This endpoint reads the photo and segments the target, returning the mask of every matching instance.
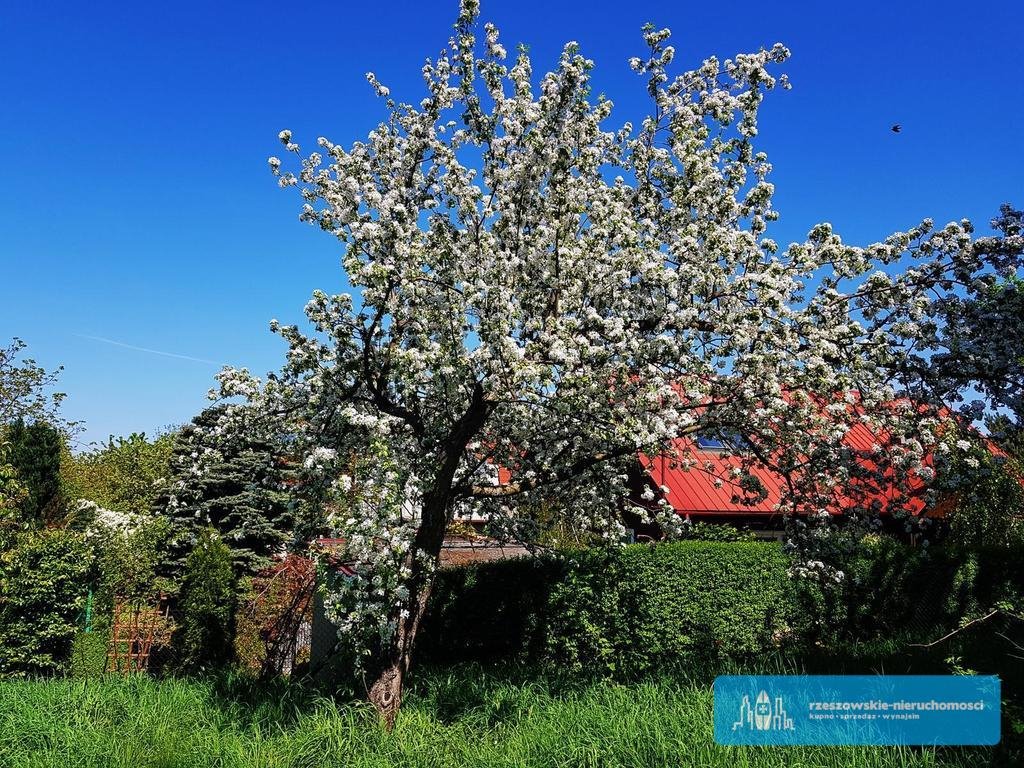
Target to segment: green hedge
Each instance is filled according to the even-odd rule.
[[[506,561],[441,571],[419,641],[419,658],[434,662],[505,657],[554,662],[562,667],[599,669],[606,672],[636,673],[664,664],[708,659],[745,658],[782,641],[790,634],[790,612],[795,604],[793,586],[786,573],[788,562],[776,543],[689,541],[576,552],[559,557]]]
[[[670,547],[629,548],[621,553],[623,576],[620,603],[623,610],[612,626],[624,671],[639,671],[653,665],[661,666],[675,659],[749,658],[765,648],[779,644],[790,635],[792,583],[787,574],[788,561],[777,544],[749,542],[724,543],[694,542]],[[586,663],[589,650],[567,647],[566,659],[576,664]],[[570,614],[572,597],[570,593],[562,615]]]
[[[483,660],[512,657],[536,659],[544,656],[548,612],[546,608],[554,585],[572,568],[566,563],[547,557],[512,559],[443,569],[437,577],[428,610],[417,636],[417,657],[432,661]]]
[[[795,655],[809,646],[826,647],[867,640],[924,641],[934,639],[1000,602],[1024,609],[1024,553],[1014,551],[911,548],[887,537],[864,541],[841,562],[846,574],[841,584],[823,588],[815,582],[791,579],[787,572],[790,562],[777,543],[688,541],[575,552],[555,557],[503,561],[441,571],[418,639],[417,658],[430,663],[504,658],[553,663],[561,668],[630,674],[673,664],[710,663],[749,659],[778,646]]]
[[[1024,611],[1024,551],[1003,548],[982,548],[969,550],[956,547],[912,548],[890,538],[873,537],[859,543],[841,564],[846,575],[841,586],[823,590],[816,584],[797,584],[801,632],[817,642],[825,644],[898,635],[921,639],[938,638],[940,629],[953,629],[965,617],[972,617],[1002,602]]]

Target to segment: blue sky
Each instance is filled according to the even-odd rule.
[[[298,197],[277,188],[266,167],[266,156],[279,153],[278,131],[288,127],[306,148],[321,134],[343,145],[364,137],[383,114],[363,75],[373,69],[396,97],[419,101],[421,62],[444,46],[456,13],[456,0],[440,2],[345,3],[10,3],[0,24],[4,43],[0,96],[3,182],[0,186],[0,337],[21,336],[41,365],[64,366],[65,416],[86,422],[85,441],[185,422],[201,408],[220,362],[263,371],[278,367],[284,347],[266,328],[270,318],[297,322],[311,290],[345,291],[336,242],[297,222]],[[831,221],[848,241],[868,243],[931,215],[939,223],[966,216],[985,226],[1004,200],[1024,205],[1024,64],[1019,51],[1024,12],[1019,2],[710,3],[483,0],[483,17],[499,24],[506,47],[528,42],[537,72],[548,69],[566,40],[577,40],[596,63],[595,86],[616,101],[613,123],[635,118],[645,99],[642,82],[628,70],[627,57],[643,53],[638,29],[646,21],[672,28],[680,66],[783,41],[794,53],[786,68],[795,88],[771,95],[763,108],[760,146],[772,159],[781,220],[772,233],[783,244],[801,238],[816,221]]]

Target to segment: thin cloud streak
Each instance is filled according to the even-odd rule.
[[[158,350],[134,345],[103,337],[84,334],[74,333],[74,336],[128,349],[167,357],[212,365],[221,367],[222,363],[202,358]]]

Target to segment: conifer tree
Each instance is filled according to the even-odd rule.
[[[218,434],[213,427],[223,407],[217,406],[200,413],[179,435],[171,460],[171,488],[175,496],[158,500],[157,505],[165,510],[172,521],[174,557],[180,565],[184,555],[194,547],[204,529],[212,527],[229,548],[237,574],[254,573],[266,565],[273,554],[285,548],[295,537],[293,530],[293,509],[287,484],[287,466],[270,440],[241,434]],[[202,473],[197,473],[200,457],[204,460]]]
[[[62,436],[60,431],[47,423],[39,421],[28,423],[19,418],[6,431],[6,441],[8,445],[8,463],[24,488],[24,497],[20,502],[19,520],[22,528],[39,528],[45,521],[58,518],[62,513],[60,493],[60,459]]]

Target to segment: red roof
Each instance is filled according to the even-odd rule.
[[[737,464],[735,459],[723,457],[719,451],[696,449],[692,442],[680,437],[671,444],[677,452],[651,457],[640,453],[641,465],[658,486],[667,489],[663,494],[666,500],[679,514],[722,513],[744,514],[757,513],[774,513],[780,500],[783,481],[782,477],[765,467],[756,465],[748,470],[763,483],[768,493],[765,499],[754,504],[741,504],[735,497],[743,495],[741,489],[730,479],[730,469]],[[688,447],[692,447],[692,456],[699,463],[688,471],[673,465],[677,457],[689,454]],[[710,472],[704,466],[710,462]]]
[[[681,437],[673,441],[668,451],[658,456],[639,455],[641,466],[662,492],[665,499],[677,513],[685,515],[775,515],[786,484],[784,475],[759,462],[744,464],[741,458],[719,450],[702,449],[693,437]],[[844,487],[832,488],[834,503],[829,506],[830,513],[837,515],[856,506],[877,506],[883,514],[896,499],[908,513],[918,515],[926,511],[925,483],[912,474],[908,479],[909,494],[901,492],[894,481],[878,483],[865,479],[853,479]],[[874,447],[886,444],[887,440],[864,423],[853,423],[842,442],[852,450],[861,466],[870,472],[877,468],[870,455]],[[744,474],[754,475],[765,488],[765,498],[754,498],[739,485],[739,478]],[[941,503],[927,513],[931,516],[944,516],[948,504]],[[932,464],[933,456],[928,454],[924,462],[927,467]],[[887,469],[884,475],[892,478],[892,469]]]

